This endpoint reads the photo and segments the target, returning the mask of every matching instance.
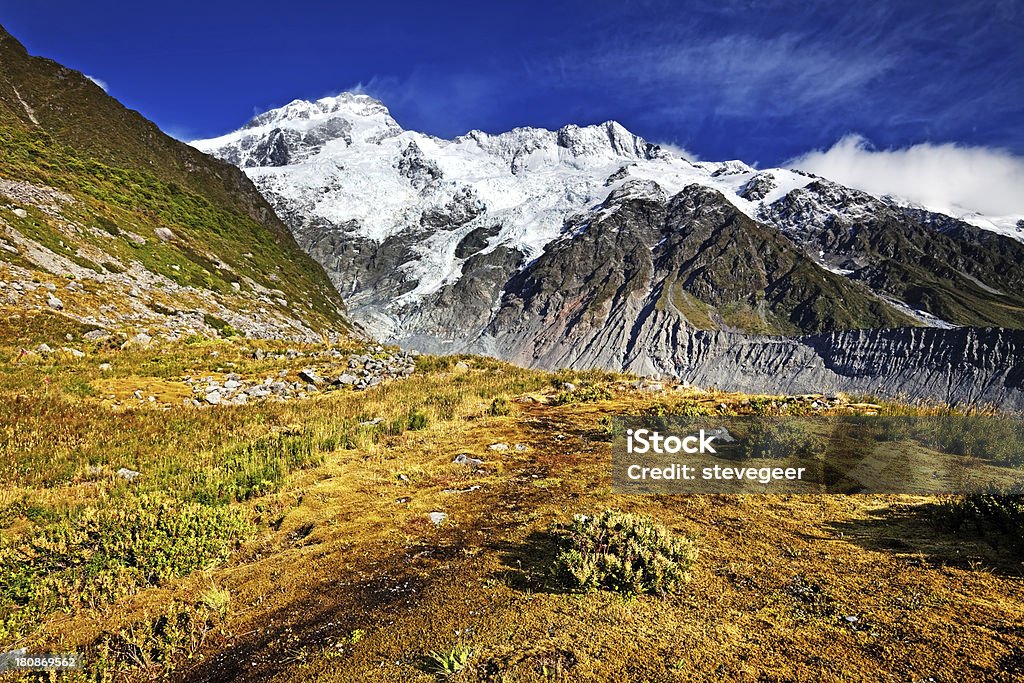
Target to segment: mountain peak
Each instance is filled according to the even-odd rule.
[[[365,94],[345,91],[333,96],[328,96],[314,101],[296,99],[281,107],[272,109],[257,115],[243,126],[243,130],[258,128],[272,124],[277,125],[308,121],[315,121],[347,116],[364,117],[385,117],[393,122],[387,107],[381,101]]]

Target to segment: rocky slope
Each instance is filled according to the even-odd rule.
[[[341,300],[320,267],[299,248],[290,232],[243,173],[163,134],[155,125],[120,104],[85,76],[47,59],[31,56],[0,26],[0,248],[0,302],[13,310],[57,311],[95,327],[128,328],[171,336],[245,333],[252,336],[314,339],[351,332]]]

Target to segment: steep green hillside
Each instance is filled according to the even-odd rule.
[[[134,307],[119,300],[132,289],[154,316],[135,310],[145,322],[180,313],[201,313],[214,319],[233,318],[234,327],[257,335],[294,334],[304,336],[351,331],[342,303],[320,267],[301,251],[284,226],[242,172],[167,136],[138,113],[125,108],[85,76],[49,60],[32,56],[0,27],[0,196],[0,269],[6,261],[10,280],[36,279],[52,285],[48,276],[74,276],[94,298],[91,304],[122,305],[121,323]],[[100,318],[85,300],[66,308],[74,316]],[[82,297],[57,292],[56,297],[73,303]]]

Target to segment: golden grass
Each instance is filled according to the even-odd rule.
[[[281,434],[308,441],[318,457],[285,472],[279,482],[258,496],[224,503],[247,513],[258,533],[226,562],[133,591],[113,603],[43,614],[21,643],[35,650],[82,650],[96,662],[103,634],[138,634],[174,604],[203,614],[202,638],[184,639],[166,662],[135,666],[106,653],[105,671],[113,679],[144,680],[169,675],[186,680],[365,681],[434,681],[425,655],[464,646],[474,651],[462,681],[679,681],[1014,680],[1024,660],[1024,588],[1019,567],[982,543],[937,534],[924,513],[932,499],[892,496],[628,496],[611,494],[609,445],[603,420],[607,415],[694,404],[743,412],[766,404],[738,394],[686,391],[657,396],[629,391],[620,377],[599,373],[545,374],[483,359],[470,359],[471,371],[458,373],[446,362],[426,361],[426,372],[361,393],[338,391],[307,400],[197,410],[162,402],[111,409],[107,396],[173,386],[178,374],[215,373],[227,363],[244,376],[302,367],[305,361],[252,361],[253,342],[238,340],[210,346],[161,346],[142,352],[91,350],[85,361],[6,363],[0,426],[4,440],[0,530],[5,539],[26,538],[37,528],[84,508],[116,504],[132,490],[110,472],[122,465],[144,472],[138,487],[188,499],[195,472],[223,469],[225,452]],[[612,507],[648,516],[695,541],[700,552],[688,590],[676,597],[564,594],[545,580],[544,564],[553,550],[545,530],[554,522]],[[601,383],[613,392],[609,400],[555,406],[550,402],[565,381]],[[412,410],[427,414],[426,428],[385,434],[357,427],[372,416],[398,420]],[[65,391],[68,377],[83,379],[98,389],[92,397]],[[451,463],[460,452],[485,461],[479,469]],[[510,415],[491,415],[495,397],[510,398]],[[94,369],[100,362],[112,362],[111,378]],[[431,511],[448,515],[439,526],[429,521]],[[491,450],[496,441],[527,449]]]

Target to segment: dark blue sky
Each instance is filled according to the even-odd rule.
[[[764,165],[775,164],[813,148],[827,147],[847,133],[860,133],[878,147],[901,147],[926,141],[997,147],[1024,155],[1024,0],[844,2],[829,0],[723,0],[704,2],[533,2],[275,2],[215,0],[162,3],[0,0],[0,22],[35,54],[51,57],[106,82],[110,93],[179,138],[209,137],[238,127],[255,113],[300,98],[312,99],[360,85],[384,101],[401,125],[449,138],[475,127],[495,133],[519,125],[557,126],[615,119],[651,141],[676,143],[707,159],[739,158]]]

